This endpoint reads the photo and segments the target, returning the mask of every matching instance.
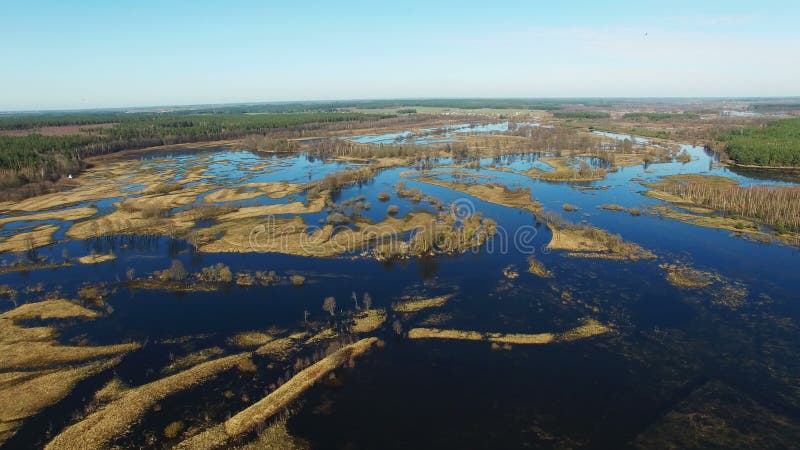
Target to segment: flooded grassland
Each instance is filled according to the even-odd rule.
[[[649,448],[656,442],[683,448],[789,447],[800,438],[799,245],[800,189],[794,181],[754,178],[732,171],[701,146],[601,132],[561,132],[556,122],[519,122],[433,123],[410,129],[354,130],[296,141],[288,153],[260,151],[242,144],[178,147],[98,158],[70,189],[0,204],[0,447],[9,448],[459,448],[580,447]]]

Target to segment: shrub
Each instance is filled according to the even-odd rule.
[[[563,210],[569,212],[578,211],[579,209],[580,208],[574,205],[568,204],[564,203],[566,204],[563,204]]]

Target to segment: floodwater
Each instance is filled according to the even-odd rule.
[[[643,195],[644,183],[668,174],[695,173],[729,176],[745,186],[797,182],[753,177],[716,166],[714,156],[702,148],[683,145],[693,161],[623,167],[603,180],[587,183],[547,183],[522,174],[532,168],[549,169],[533,153],[480,159],[481,168],[450,171],[451,159],[432,160],[438,179],[501,183],[509,187],[531,188],[532,198],[574,222],[585,222],[620,235],[658,255],[656,260],[631,262],[576,258],[546,248],[551,232],[531,213],[486,202],[462,193],[404,177],[408,185],[447,203],[465,202],[506,231],[482,248],[466,254],[384,264],[371,259],[346,256],[322,259],[262,253],[224,254],[196,253],[187,242],[155,236],[123,236],[71,241],[63,235],[72,223],[16,221],[3,226],[0,237],[43,223],[61,224],[55,244],[34,250],[53,261],[113,251],[117,258],[105,263],[1,274],[0,282],[20,292],[14,300],[0,298],[0,312],[41,297],[42,293],[24,293],[22,288],[42,283],[45,292],[57,291],[72,299],[83,284],[122,281],[130,269],[142,275],[167,268],[173,259],[181,260],[190,273],[220,262],[237,271],[274,270],[280,275],[302,273],[309,281],[305,286],[231,287],[221,291],[176,294],[170,291],[113,289],[106,299],[110,315],[63,330],[59,338],[66,343],[78,338],[96,345],[134,340],[148,343],[113,369],[80,383],[67,398],[26,422],[5,448],[39,448],[71,422],[95,391],[115,375],[133,387],[156,379],[173,358],[216,345],[231,354],[237,352],[225,340],[236,333],[271,328],[300,329],[307,309],[313,320],[326,320],[321,308],[324,297],[335,296],[342,317],[354,310],[350,295],[369,292],[375,308],[387,308],[390,320],[376,332],[387,344],[358,359],[354,368],[338,369],[336,382],[319,383],[297,402],[288,421],[289,431],[319,449],[484,448],[626,448],[651,440],[688,442],[693,431],[673,424],[677,414],[706,411],[695,399],[721,382],[730,394],[718,398],[722,410],[747,400],[791,424],[784,429],[788,440],[800,420],[800,298],[799,249],[778,243],[761,243],[715,230],[646,214],[639,216],[597,208],[605,203],[644,209],[662,202]],[[165,401],[115,443],[123,447],[168,447],[180,440],[163,440],[163,426],[178,419],[193,427],[219,422],[256,401],[290,367],[258,360],[256,375],[229,374]],[[149,157],[141,162],[143,168],[176,169],[175,182],[195,164],[204,164],[223,187],[266,181],[307,182],[355,165],[318,159],[306,154],[275,156],[218,148]],[[396,319],[404,331],[428,323],[441,328],[514,333],[561,332],[589,317],[613,327],[615,332],[580,341],[492,350],[487,342],[411,340],[392,330]],[[397,197],[393,187],[408,167],[382,170],[373,180],[345,188],[334,196],[336,201],[362,196],[372,206],[362,214],[375,222],[384,219],[389,203],[399,207],[398,218],[417,210],[437,211],[431,204]],[[744,295],[732,303],[716,288],[680,289],[665,278],[664,263],[683,263],[714,274]],[[460,132],[503,132],[509,126],[500,124],[350,138],[358,142],[441,142]],[[762,435],[764,424],[744,411],[720,421],[707,415],[707,434],[736,432]],[[391,304],[407,294],[433,295],[456,294],[445,306],[409,314],[392,314]],[[532,254],[555,275],[547,280],[527,273],[527,257]],[[263,196],[235,203],[247,206],[305,200],[301,193],[278,200]],[[105,214],[119,198],[88,202]],[[327,213],[302,214],[309,226],[321,223]],[[521,276],[508,280],[502,273],[505,267],[515,266]],[[576,212],[562,212],[565,202],[581,208]],[[387,191],[393,198],[384,204],[377,197]],[[19,256],[3,254],[0,259],[13,260]],[[514,232],[528,229],[524,238]]]

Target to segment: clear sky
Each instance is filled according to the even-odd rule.
[[[800,96],[800,1],[790,1],[574,1],[462,1],[408,0],[393,2],[318,1],[90,0],[0,0],[0,110],[78,108],[295,100],[436,97]]]

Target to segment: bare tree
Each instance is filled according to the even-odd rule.
[[[324,300],[322,309],[327,312],[332,316],[335,316],[336,302],[335,298],[331,296],[332,297],[328,297]]]
[[[372,300],[370,294],[366,291],[363,295],[362,302],[366,310],[370,310],[372,305]]]

